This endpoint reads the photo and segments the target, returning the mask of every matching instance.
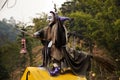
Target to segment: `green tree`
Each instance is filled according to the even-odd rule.
[[[39,18],[35,18],[33,19],[34,27],[34,31],[37,31],[44,27],[46,27],[48,23],[46,22],[47,18],[47,15],[44,13],[42,13]]]
[[[119,67],[119,71],[116,72],[119,72],[120,70],[120,55],[119,57],[120,51],[120,14],[120,2],[117,0],[73,0],[63,3],[61,8],[60,9],[63,14],[74,18],[74,25],[71,29],[71,31],[76,31],[83,35],[90,40],[92,41],[90,42],[96,42],[96,44],[100,47],[104,48],[108,51],[107,54],[111,55],[115,62],[116,59],[117,63],[118,67]],[[70,12],[69,10],[70,8]]]
[[[2,69],[0,70],[4,72],[3,73],[1,72],[2,75],[5,75],[1,77],[4,77],[6,76],[6,78],[10,78],[7,76],[13,77],[11,76],[10,76],[15,69],[19,66],[19,56],[18,52],[19,54],[19,49],[17,44],[15,43],[8,43],[6,44],[1,47],[0,48],[0,61],[1,63],[0,64]]]
[[[117,53],[118,56],[120,52],[119,50],[120,50],[118,46],[119,46],[118,43],[120,43],[120,39],[119,41],[120,35],[119,37],[120,31],[119,26],[120,26],[119,22],[120,16],[119,17],[120,11],[120,7],[117,5],[119,4],[118,0],[94,0],[90,1],[82,0],[71,0],[71,1],[63,3],[62,7],[61,8],[61,12],[64,4],[65,6],[65,7],[69,7],[69,6],[73,8],[70,8],[72,13],[68,13],[68,11],[66,10],[64,10],[64,14],[65,12],[67,16],[68,14],[70,17],[74,17],[75,19],[75,23],[73,28],[71,29],[77,31],[82,32],[82,35],[84,32],[84,36],[91,38],[94,42],[95,40],[99,46],[102,46],[108,50],[113,57],[114,54],[112,53]],[[74,3],[75,5],[76,6],[71,5],[65,5],[68,4],[70,3]],[[76,11],[74,12],[72,12],[72,11]],[[65,8],[67,9],[69,8],[67,8]],[[116,58],[115,56],[114,58]]]

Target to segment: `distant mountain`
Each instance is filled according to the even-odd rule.
[[[20,32],[14,28],[12,24],[4,22],[5,21],[0,21],[0,45],[4,44],[9,41],[12,42],[16,40],[17,36]]]

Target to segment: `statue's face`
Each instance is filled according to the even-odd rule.
[[[49,13],[47,19],[48,22],[52,22],[54,19],[53,18],[53,14]]]

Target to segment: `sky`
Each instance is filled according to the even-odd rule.
[[[67,0],[8,0],[8,2],[4,7],[4,8],[0,10],[0,20],[4,19],[2,18],[10,19],[10,17],[12,17],[17,21],[21,21],[27,23],[31,22],[34,17],[41,16],[39,15],[43,12],[47,13],[52,10],[55,10],[53,9],[54,5],[54,2],[57,6],[58,9],[64,1],[65,2]],[[6,0],[0,0],[0,9],[1,7]]]

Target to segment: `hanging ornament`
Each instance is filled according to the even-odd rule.
[[[27,53],[26,46],[26,39],[24,38],[21,39],[22,49],[20,51],[21,54],[23,54]]]

